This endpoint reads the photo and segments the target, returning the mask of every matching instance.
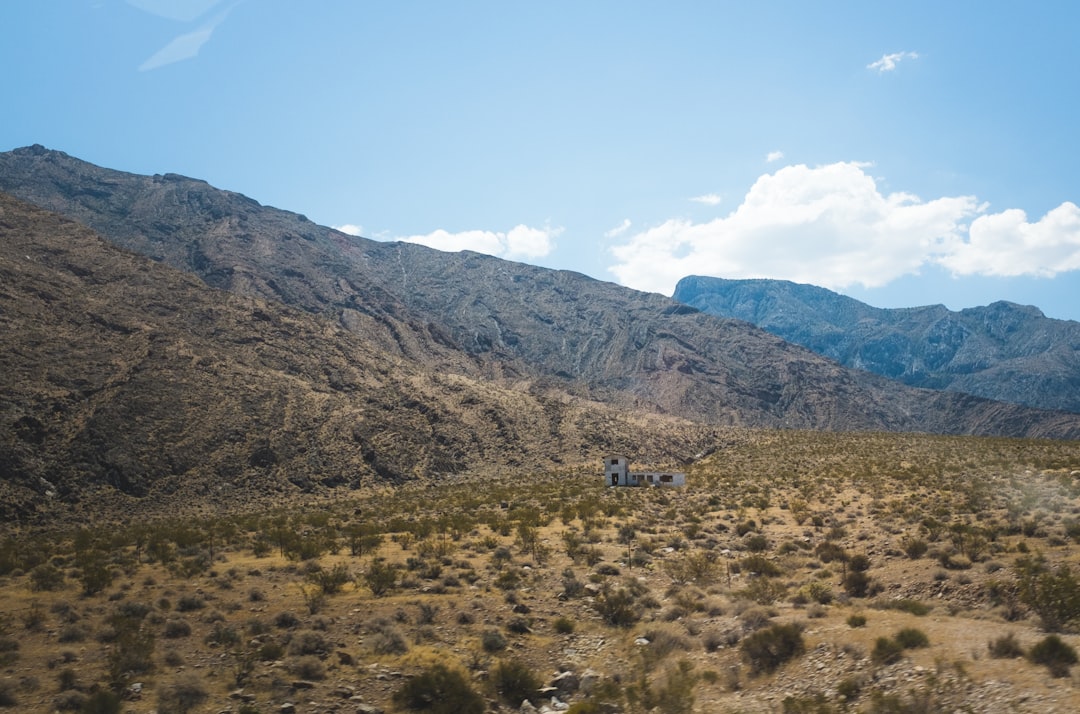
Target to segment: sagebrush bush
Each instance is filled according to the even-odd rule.
[[[542,684],[530,667],[517,660],[509,660],[498,663],[489,674],[490,681],[496,693],[509,705],[518,706],[526,699],[534,700]]]
[[[752,673],[771,673],[788,661],[802,654],[806,650],[802,635],[803,626],[798,623],[787,623],[785,624],[776,624],[753,633],[742,641],[741,648],[743,658],[750,666]]]
[[[1058,678],[1069,676],[1071,666],[1077,663],[1078,659],[1075,649],[1065,642],[1057,634],[1048,636],[1033,646],[1029,653],[1029,657],[1033,663],[1046,665],[1052,676]]]
[[[903,646],[894,639],[886,637],[878,637],[871,653],[871,658],[874,663],[882,665],[892,664],[900,660],[903,655]]]
[[[926,634],[921,630],[909,627],[899,630],[894,637],[897,643],[905,649],[909,649],[924,648],[929,646],[929,640]]]
[[[394,693],[393,698],[394,703],[409,710],[430,712],[430,714],[483,714],[486,708],[486,703],[482,696],[474,690],[466,677],[460,672],[440,664],[436,664],[414,677],[406,681],[401,688]]]
[[[192,630],[191,626],[186,620],[178,619],[171,619],[166,622],[163,633],[164,637],[171,639],[186,637],[190,636]]]
[[[1023,649],[1019,641],[1013,633],[1009,633],[988,642],[988,650],[992,658],[1018,658],[1024,655]]]
[[[209,694],[200,680],[191,674],[160,689],[158,697],[158,714],[184,714],[196,708],[208,698]]]
[[[289,661],[288,666],[288,670],[294,675],[304,680],[319,681],[325,678],[325,665],[318,657],[309,655]]]

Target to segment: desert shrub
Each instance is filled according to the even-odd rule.
[[[741,645],[742,658],[750,665],[752,674],[772,672],[788,661],[802,654],[806,650],[802,635],[803,626],[798,623],[774,624],[766,629],[758,630],[744,639]]]
[[[720,565],[714,552],[709,551],[697,551],[664,561],[664,571],[677,583],[696,583],[705,584],[714,580],[720,573]]]
[[[521,578],[520,574],[514,570],[503,570],[497,577],[493,583],[496,587],[505,590],[514,590],[520,584]]]
[[[274,623],[277,628],[286,629],[292,628],[298,625],[300,621],[294,613],[288,611],[284,611],[275,616]]]
[[[206,606],[205,600],[201,596],[195,595],[187,595],[179,598],[177,605],[177,610],[181,612],[189,612],[201,609]]]
[[[738,614],[738,618],[742,624],[743,629],[747,632],[755,631],[763,628],[771,624],[771,617],[776,614],[763,607],[749,607]]]
[[[877,664],[884,665],[891,664],[897,662],[902,656],[904,647],[894,639],[886,637],[880,637],[876,639],[874,647],[871,653],[871,660]]]
[[[87,636],[87,632],[85,628],[78,624],[66,624],[60,630],[58,634],[58,641],[62,643],[72,643],[81,642],[85,640]]]
[[[1013,633],[1009,633],[989,641],[988,646],[989,653],[992,658],[1018,658],[1024,655],[1023,649],[1019,641]]]
[[[281,659],[285,652],[285,647],[277,642],[269,641],[262,644],[257,651],[257,656],[260,661],[273,661]]]
[[[332,595],[340,592],[344,585],[352,580],[352,575],[348,567],[345,563],[340,563],[328,570],[320,568],[309,574],[307,579],[319,588],[324,595]]]
[[[750,600],[761,605],[769,605],[785,597],[788,588],[776,579],[757,577],[750,580],[746,587],[738,593],[740,597]]]
[[[141,619],[114,614],[108,621],[113,633],[113,646],[107,657],[109,675],[113,683],[122,683],[127,681],[129,676],[147,673],[153,669],[152,655],[155,643],[153,634],[147,628],[142,627]]]
[[[414,677],[406,681],[393,695],[394,703],[408,710],[429,712],[433,714],[483,714],[486,708],[486,704],[482,696],[474,690],[466,677],[460,672],[440,664],[436,664]]]
[[[735,634],[734,643],[730,641],[731,632],[723,632],[716,630],[708,630],[702,637],[702,644],[707,652],[715,652],[727,645],[737,643],[739,635]]]
[[[801,586],[792,600],[795,604],[803,604],[814,602],[825,606],[833,601],[833,593],[830,587],[825,583],[818,581],[814,581]]]
[[[49,561],[33,568],[30,572],[31,589],[37,591],[53,591],[61,589],[64,584],[64,573]]]
[[[649,642],[646,652],[649,659],[660,660],[677,650],[685,651],[691,649],[691,643],[688,637],[671,625],[653,625],[645,630],[641,636]]]
[[[490,682],[495,692],[509,705],[518,706],[526,699],[535,699],[542,684],[530,667],[517,660],[500,661],[490,672]]]
[[[305,630],[297,633],[292,637],[289,643],[289,653],[292,655],[324,655],[329,651],[330,647],[322,633],[312,630]]]
[[[94,551],[80,554],[78,559],[79,573],[79,579],[83,587],[83,595],[92,596],[98,594],[110,585],[114,578],[113,571],[108,567],[104,554]]]
[[[184,665],[185,661],[181,653],[174,649],[170,648],[163,653],[163,659],[164,663],[171,667],[179,667]]]
[[[1072,665],[1076,664],[1078,660],[1076,651],[1056,634],[1052,634],[1035,644],[1029,652],[1029,657],[1033,663],[1045,665],[1053,677],[1059,678],[1068,676]]]
[[[58,673],[57,677],[58,689],[61,691],[65,691],[79,688],[79,683],[78,674],[72,668],[65,668]]]
[[[913,559],[918,559],[925,555],[929,547],[926,541],[919,538],[905,538],[902,544],[903,549],[908,558]]]
[[[240,641],[240,636],[234,627],[226,625],[221,622],[216,622],[210,633],[208,633],[205,639],[206,644],[213,646],[218,646],[231,647],[237,645]]]
[[[896,641],[902,648],[907,649],[925,648],[929,646],[929,641],[927,635],[921,630],[909,627],[899,630],[894,637]]]
[[[163,633],[164,637],[171,639],[180,638],[190,636],[192,630],[190,625],[186,620],[178,619],[167,620]]]
[[[396,569],[380,560],[375,560],[371,564],[363,577],[364,584],[369,588],[375,597],[380,597],[391,591],[395,586],[397,582],[397,574]]]
[[[747,520],[736,524],[736,533],[740,538],[751,532],[757,530],[757,523],[753,520]]]
[[[858,677],[848,677],[838,683],[836,688],[837,694],[845,698],[845,702],[852,702],[857,699],[862,690],[863,682]]]
[[[824,563],[830,563],[834,561],[841,562],[847,560],[847,553],[838,545],[830,541],[826,541],[819,544],[815,549],[815,555]]]
[[[858,614],[851,614],[847,619],[847,624],[852,628],[858,628],[862,627],[866,625],[867,619],[865,616]]]
[[[81,714],[117,714],[122,711],[122,701],[119,695],[107,689],[100,689],[87,696],[83,702],[81,709]]]
[[[531,627],[527,618],[523,617],[514,617],[506,625],[506,630],[514,634],[527,634],[531,632]]]
[[[575,628],[575,624],[573,620],[564,616],[560,616],[554,620],[553,625],[555,632],[562,634],[569,634],[573,632]]]
[[[646,685],[641,698],[644,708],[648,711],[655,711],[661,714],[690,714],[693,710],[695,686],[699,678],[693,671],[693,664],[687,660],[682,660],[675,666],[667,669],[660,684]]]
[[[1041,557],[1023,557],[1017,560],[1016,567],[1019,600],[1038,615],[1044,630],[1051,632],[1059,632],[1073,626],[1080,618],[1080,581],[1067,565],[1062,565],[1056,569],[1051,569]]]
[[[776,563],[761,555],[752,555],[744,558],[739,561],[740,570],[744,572],[756,574],[761,576],[776,577],[780,576],[782,572],[780,568]]]
[[[485,652],[492,653],[502,651],[508,645],[506,637],[497,629],[486,629],[481,635],[481,645]]]
[[[747,536],[744,541],[744,544],[747,550],[753,553],[760,553],[765,551],[769,548],[769,543],[767,537],[759,533],[758,533]]]
[[[196,708],[208,698],[209,694],[200,680],[190,675],[163,687],[158,693],[158,714],[184,714]]]
[[[82,692],[71,689],[63,690],[53,699],[53,707],[55,711],[81,711],[86,701],[86,697]]]
[[[368,641],[374,653],[382,655],[394,655],[403,654],[408,651],[409,645],[402,631],[387,620],[381,619],[375,622],[372,627],[372,634]]]
[[[308,655],[288,661],[288,669],[291,674],[304,680],[313,681],[320,681],[325,678],[325,667],[322,661],[317,656]]]
[[[14,686],[11,682],[0,680],[0,707],[8,708],[15,707],[18,703],[14,690]]]
[[[628,627],[639,620],[641,615],[640,608],[632,591],[625,587],[611,587],[606,585],[594,599],[592,605],[606,623],[612,626],[621,627]]]

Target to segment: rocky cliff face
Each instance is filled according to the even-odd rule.
[[[1037,308],[1004,302],[953,312],[940,305],[902,309],[879,309],[821,288],[774,280],[731,280],[693,276],[680,281],[674,295],[675,299],[714,315],[745,320],[847,366],[867,370],[914,386],[955,391],[1042,408],[1080,412],[1080,323],[1046,318]]]
[[[208,286],[288,306],[331,321],[368,349],[409,364],[421,372],[454,375],[507,388],[526,383],[533,394],[571,394],[635,414],[668,414],[706,424],[824,429],[900,430],[1063,437],[1080,436],[1079,419],[955,395],[922,392],[865,372],[850,370],[738,320],[717,319],[662,296],[641,293],[572,273],[542,269],[471,253],[444,253],[415,245],[367,241],[314,225],[301,216],[260,205],[247,198],[180,176],[139,176],[103,169],[54,151],[33,147],[0,155],[0,188],[95,228],[111,242],[199,276]]]

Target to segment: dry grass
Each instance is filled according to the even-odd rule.
[[[590,689],[561,695],[572,703],[613,702],[623,711],[682,711],[692,699],[694,711],[776,711],[785,697],[817,711],[862,711],[930,702],[931,709],[1043,711],[1080,709],[1072,683],[1025,659],[993,658],[987,644],[1011,634],[1025,651],[1046,635],[1016,590],[1016,558],[1039,553],[1052,567],[1080,564],[1080,444],[921,436],[750,432],[689,468],[686,489],[607,489],[594,472],[539,475],[530,484],[512,478],[384,489],[332,502],[281,504],[281,511],[70,532],[8,533],[1,554],[0,693],[18,711],[52,711],[100,689],[120,692],[125,711],[276,711],[284,702],[313,701],[326,708],[353,695],[390,712],[406,678],[440,662],[462,672],[491,701],[498,695],[481,675],[512,660],[549,681],[563,668],[598,674]],[[751,674],[740,645],[753,632],[784,623],[800,623],[806,650],[771,672]],[[930,646],[904,650],[896,664],[876,664],[871,656],[877,640],[913,628],[926,633]],[[64,577],[53,590],[33,587],[56,576],[32,578],[31,570],[49,561]],[[863,560],[865,598],[847,592]],[[103,588],[88,594],[83,581],[104,569]],[[910,558],[913,539],[926,541],[926,551]],[[1067,622],[1063,641],[1080,645]],[[866,617],[865,627],[850,626],[851,615]]]

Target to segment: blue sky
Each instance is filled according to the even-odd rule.
[[[0,151],[37,142],[107,167],[142,173],[179,172],[371,238],[413,240],[446,249],[469,248],[668,294],[682,274],[782,278],[821,285],[883,307],[944,303],[955,310],[1003,299],[1037,305],[1053,318],[1080,319],[1080,42],[1080,4],[1071,2],[559,2],[364,2],[348,0],[13,0],[0,4],[0,60],[6,68]]]

